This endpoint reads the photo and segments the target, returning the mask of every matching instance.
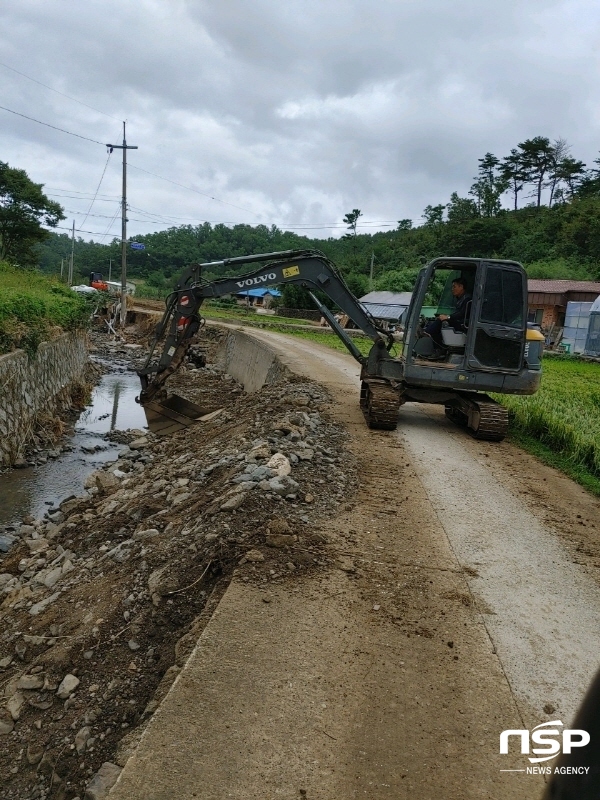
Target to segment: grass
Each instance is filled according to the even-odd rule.
[[[544,447],[548,451],[542,460],[553,459],[562,463],[561,470],[567,471],[581,483],[586,475],[600,480],[600,365],[567,357],[544,359],[542,385],[537,394],[529,398],[505,394],[496,398],[509,408],[512,434],[530,451],[534,445],[538,453],[544,453]]]
[[[61,332],[71,330],[85,326],[91,313],[86,300],[55,280],[47,277],[36,271],[13,268],[4,262],[0,262],[0,355],[19,348],[26,350],[30,355],[34,354],[41,342],[51,339]]]

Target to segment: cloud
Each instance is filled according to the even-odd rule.
[[[129,154],[130,163],[195,189],[200,195],[131,169],[129,180],[130,204],[167,220],[264,223],[285,226],[340,222],[348,209],[360,207],[366,221],[418,220],[425,205],[447,202],[451,192],[467,193],[479,159],[489,150],[501,156],[529,136],[567,137],[576,156],[590,163],[597,155],[600,128],[597,42],[600,10],[592,0],[506,0],[495,5],[474,0],[383,0],[374,6],[353,0],[268,0],[213,2],[201,0],[95,0],[75,7],[55,0],[5,0],[1,11],[5,63],[112,116],[94,112],[2,68],[2,105],[102,142],[121,137],[118,119],[128,119],[128,141],[140,149]],[[2,112],[2,159],[27,170],[33,179],[54,186],[93,194],[106,160],[104,149]],[[119,155],[114,154],[102,190],[114,196],[120,192]],[[86,229],[104,231],[113,211],[108,199],[93,210],[108,217],[87,219]],[[132,235],[158,228],[141,214],[129,223]],[[90,202],[70,200],[64,206],[84,214]]]

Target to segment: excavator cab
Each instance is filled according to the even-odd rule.
[[[456,356],[464,356],[477,272],[476,265],[466,264],[458,268],[453,265],[442,263],[436,268],[425,272],[426,278],[423,299],[420,309],[413,311],[419,316],[419,325],[412,353],[416,360],[434,361],[454,366],[464,363],[463,359]],[[455,309],[456,301],[453,292],[453,286],[456,281],[460,281],[464,288],[464,294],[468,298],[463,324],[453,326],[446,322],[442,324],[441,329],[434,338],[427,332],[432,327],[439,315],[451,315]]]
[[[108,291],[108,283],[103,279],[103,275],[98,272],[91,272],[90,274],[89,285],[99,291]]]

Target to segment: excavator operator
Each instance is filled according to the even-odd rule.
[[[438,347],[444,349],[444,343],[442,337],[442,323],[447,322],[450,327],[459,332],[465,332],[468,322],[471,306],[471,295],[467,293],[467,287],[466,282],[463,278],[459,277],[452,281],[451,292],[456,301],[455,308],[451,315],[440,314],[425,327],[424,332],[430,336]]]

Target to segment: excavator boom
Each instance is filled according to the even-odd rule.
[[[167,299],[167,308],[156,332],[148,358],[139,373],[143,389],[138,400],[145,409],[150,430],[161,433],[170,433],[205,416],[204,410],[174,395],[159,401],[157,397],[168,377],[180,367],[193,338],[203,323],[199,312],[204,301],[238,293],[246,289],[294,283],[309,289],[315,304],[329,321],[354,358],[363,366],[366,360],[352,340],[325,306],[316,297],[313,290],[322,290],[371,339],[385,348],[384,332],[358,302],[333,264],[319,251],[294,250],[239,257],[193,265],[182,274],[175,290]],[[268,262],[251,272],[237,276],[220,278],[209,282],[202,280],[202,270],[257,263]],[[154,351],[158,342],[166,333],[166,338],[160,357],[153,362]]]

